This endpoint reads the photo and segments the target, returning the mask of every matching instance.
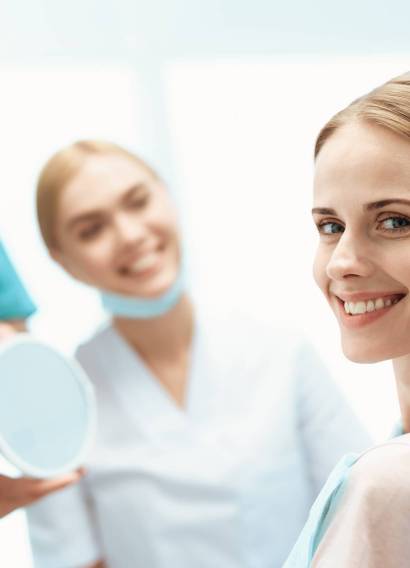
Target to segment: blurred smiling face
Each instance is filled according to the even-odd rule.
[[[397,357],[410,353],[410,140],[379,126],[363,123],[352,123],[340,127],[326,140],[317,157],[315,172],[313,217],[319,232],[319,241],[314,266],[315,279],[328,301],[339,323],[343,350],[348,359],[358,362],[373,362]]]
[[[90,156],[77,174],[71,179],[63,190],[58,203],[55,228],[57,247],[51,251],[54,258],[77,279],[95,287],[113,292],[141,297],[155,297],[166,291],[174,282],[179,269],[180,259],[179,237],[176,214],[166,189],[150,170],[125,156],[112,154]]]

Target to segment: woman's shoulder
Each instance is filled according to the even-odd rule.
[[[397,568],[406,566],[409,555],[410,513],[410,435],[406,434],[390,441],[373,447],[362,454],[349,469],[349,474],[340,489],[330,521],[318,546],[311,566],[317,568],[324,566],[348,566],[354,568]]]
[[[381,498],[383,502],[387,500],[396,503],[404,498],[410,498],[410,434],[406,434],[373,447],[364,452],[352,467],[349,484],[364,499],[371,504],[377,504]]]
[[[264,376],[273,384],[277,385],[280,378],[287,381],[289,389],[293,389],[293,385],[297,382],[310,390],[314,389],[319,390],[322,385],[322,378],[328,375],[319,355],[312,343],[301,330],[288,327],[281,322],[271,322],[243,312],[235,310],[210,314],[198,315],[198,326],[210,354],[218,361],[226,361],[229,368],[242,369],[241,373],[251,378],[257,375]]]
[[[309,343],[302,331],[281,323],[273,322],[245,311],[237,310],[219,310],[206,313],[203,309],[197,309],[197,319],[199,328],[203,330],[208,337],[215,337],[219,343],[225,343],[228,347],[231,343],[236,352],[241,346],[260,351],[267,351],[274,352],[279,356],[290,351],[294,352],[301,346],[305,346]]]
[[[112,325],[109,323],[103,323],[87,338],[76,347],[75,354],[76,359],[82,363],[86,362],[90,358],[94,360],[99,354],[103,354],[107,349],[111,350],[114,339],[114,331]]]

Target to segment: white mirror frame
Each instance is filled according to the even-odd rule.
[[[89,379],[81,367],[75,360],[71,360],[49,345],[33,338],[28,333],[19,333],[14,336],[0,343],[0,360],[3,353],[17,345],[27,345],[44,347],[55,352],[70,369],[73,376],[77,381],[85,400],[86,408],[88,409],[87,428],[81,447],[76,456],[70,461],[58,468],[46,470],[35,466],[25,461],[11,449],[9,445],[0,433],[0,452],[9,462],[15,466],[25,475],[32,477],[45,479],[54,477],[65,474],[76,469],[83,464],[95,436],[97,419],[96,402],[94,390]]]

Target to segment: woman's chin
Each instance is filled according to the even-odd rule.
[[[117,288],[117,293],[124,295],[150,300],[154,300],[160,297],[164,294],[171,288],[175,281],[177,275],[171,274],[173,275],[159,275],[149,281],[143,283],[137,282],[130,282]]]
[[[386,345],[380,346],[381,345],[370,344],[367,341],[366,344],[362,344],[358,341],[347,341],[342,339],[342,350],[347,359],[355,363],[368,364],[380,362],[393,359],[409,353],[408,348],[402,349],[397,345],[391,348]]]
[[[352,352],[351,350],[347,350],[343,349],[344,354],[346,358],[355,363],[363,364],[367,364],[376,363],[387,359],[383,357],[378,357],[373,354],[365,354],[361,352]]]
[[[118,294],[125,297],[136,298],[143,300],[154,300],[159,298],[165,293],[166,293],[168,288],[164,286],[164,287],[141,288],[139,287],[118,287],[114,290],[109,290],[115,294]]]

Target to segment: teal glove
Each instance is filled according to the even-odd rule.
[[[0,320],[22,320],[27,318],[35,312],[36,308],[24,287],[17,274],[1,242],[0,243]]]

